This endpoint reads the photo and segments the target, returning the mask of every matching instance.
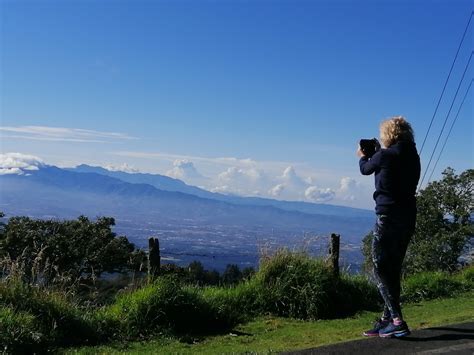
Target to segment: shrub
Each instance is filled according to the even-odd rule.
[[[40,342],[41,335],[37,331],[36,321],[34,316],[25,312],[16,312],[11,308],[3,306],[0,306],[0,343],[2,347],[0,351],[8,353],[28,353],[32,352]]]
[[[33,344],[37,347],[58,346],[75,344],[94,343],[99,339],[93,325],[78,307],[67,301],[66,297],[60,293],[47,291],[28,285],[16,280],[4,281],[0,282],[0,307],[4,307],[2,322],[8,322],[10,329],[10,334],[29,334],[30,338],[23,336],[18,337],[10,335],[9,340],[12,346]],[[34,329],[34,332],[24,332],[24,325],[29,329]],[[34,328],[29,327],[34,323]]]
[[[451,276],[447,273],[441,272],[421,272],[423,273],[413,274],[405,279],[402,284],[402,299],[406,302],[416,302],[422,300],[427,300],[437,298],[452,296],[466,290],[465,286],[462,281],[455,277]]]
[[[208,287],[201,290],[204,299],[209,305],[216,320],[222,327],[232,327],[239,323],[250,320],[252,317],[263,313],[265,308],[261,297],[261,284],[257,282],[255,278],[240,283],[234,286],[224,287]]]
[[[203,290],[204,299],[209,303],[221,320],[225,320],[226,324],[231,326],[248,320],[255,316],[271,313],[276,315],[304,319],[331,318],[351,315],[360,310],[372,310],[378,306],[379,298],[377,290],[365,277],[357,276],[343,275],[339,278],[335,277],[330,269],[322,260],[314,259],[303,253],[280,250],[275,254],[264,259],[260,269],[254,277],[233,287],[210,287]]]
[[[470,290],[474,289],[474,265],[470,265],[461,270],[458,275],[459,280],[464,284],[466,289]]]
[[[260,284],[260,298],[265,301],[265,310],[277,315],[302,319],[313,319],[332,317],[335,311],[334,299],[330,296],[335,295],[336,278],[328,266],[321,260],[311,258],[303,252],[292,252],[282,249],[272,256],[262,259],[259,271],[255,275],[256,279]]]
[[[360,275],[354,275],[342,274],[337,283],[336,293],[334,299],[336,306],[334,317],[344,317],[352,315],[362,310],[378,310],[381,306],[381,300],[377,289],[374,284],[367,279],[367,277]]]
[[[132,292],[120,295],[115,303],[106,309],[101,317],[105,321],[119,324],[120,332],[124,335],[131,337],[138,337],[145,336],[157,331],[165,333],[191,333],[204,331],[214,327],[216,323],[212,311],[195,288],[185,288],[173,277],[159,277],[152,283]]]

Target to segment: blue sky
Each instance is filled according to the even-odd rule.
[[[395,115],[404,115],[413,125],[420,146],[427,129],[459,42],[472,10],[472,2],[463,0],[427,1],[199,1],[23,1],[1,0],[1,151],[35,155],[47,163],[64,166],[84,163],[121,167],[165,174],[217,191],[342,204],[370,208],[373,179],[359,176],[355,148],[359,138],[377,136],[380,120]],[[438,178],[442,169],[449,165],[460,171],[473,167],[472,92],[464,104],[434,177]],[[426,164],[473,46],[473,20],[453,72],[422,157]],[[452,120],[473,73],[470,67],[448,122]]]

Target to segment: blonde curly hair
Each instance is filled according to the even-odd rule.
[[[386,147],[388,147],[400,141],[409,141],[414,142],[414,133],[412,128],[409,122],[402,116],[396,116],[385,120],[381,122],[380,127],[380,136],[382,144]]]

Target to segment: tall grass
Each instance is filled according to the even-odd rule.
[[[184,288],[180,282],[172,277],[161,277],[139,289],[130,293],[122,294],[117,298],[116,302],[102,311],[103,319],[119,325],[119,330],[122,335],[129,337],[143,337],[155,332],[168,333],[189,333],[209,330],[215,326],[215,319],[209,306],[195,288]]]
[[[0,344],[9,352],[30,352],[57,346],[93,343],[115,340],[139,339],[158,334],[177,336],[192,334],[207,334],[228,330],[240,323],[248,321],[257,316],[266,314],[309,320],[344,317],[362,310],[372,310],[380,307],[376,288],[364,277],[344,274],[337,278],[323,260],[310,258],[306,253],[281,250],[262,258],[259,270],[250,278],[236,285],[221,287],[203,287],[188,285],[171,276],[161,276],[150,282],[122,292],[108,305],[99,308],[83,307],[72,301],[66,291],[59,292],[32,285],[10,275],[0,280]],[[404,300],[412,301],[450,295],[473,288],[474,272],[472,267],[454,276],[445,274],[431,273],[416,275],[403,281]]]
[[[38,328],[35,317],[27,312],[15,311],[11,308],[0,305],[0,343],[2,352],[17,353],[27,353],[32,352],[36,348],[40,341],[41,335],[38,331]]]
[[[6,343],[7,349],[20,349],[27,352],[30,347],[40,349],[50,346],[62,346],[97,342],[98,336],[94,326],[86,312],[67,300],[63,294],[35,287],[17,280],[0,281],[0,327],[2,331],[2,344]],[[3,329],[8,329],[4,333]]]
[[[203,296],[213,307],[218,313],[227,318],[227,324],[233,324],[250,319],[257,315],[273,314],[279,316],[310,320],[341,317],[353,314],[358,311],[375,309],[378,302],[378,295],[374,286],[364,276],[355,276],[343,275],[339,278],[335,276],[329,266],[322,259],[313,259],[303,252],[296,252],[282,249],[271,255],[266,255],[262,260],[258,271],[251,279],[236,286],[227,288],[219,287],[211,287],[203,289]]]
[[[233,286],[215,287],[207,287],[200,289],[200,293],[205,301],[209,306],[215,318],[224,329],[229,328],[237,324],[248,321],[254,317],[265,312],[265,301],[263,297],[261,285],[256,278],[251,278]]]
[[[292,252],[282,249],[270,257],[262,259],[259,270],[256,275],[256,279],[260,284],[262,297],[265,301],[266,310],[276,315],[304,319],[317,319],[331,316],[335,308],[331,295],[336,292],[336,278],[330,269],[319,259],[312,259],[302,252]]]
[[[422,272],[417,274],[411,275],[404,280],[402,284],[402,299],[406,302],[419,302],[417,301],[453,296],[462,292],[469,291],[474,289],[474,266],[472,265],[467,267],[456,274],[450,274],[446,272]]]

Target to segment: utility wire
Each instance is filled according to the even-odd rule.
[[[461,110],[461,109],[468,94],[474,79],[471,79],[471,81],[467,89],[463,99],[460,105],[456,115],[452,123],[449,131],[446,137],[443,145],[437,159],[432,171],[430,175],[427,183],[429,183],[430,182],[434,172],[440,159],[452,130]]]
[[[459,45],[454,59],[452,63],[451,68],[445,82],[440,96],[434,112],[432,117],[427,131],[422,144],[419,155],[420,153],[420,156],[422,152],[427,138],[429,134],[431,128],[435,117],[437,112],[443,96],[448,82],[449,80],[456,61],[463,42],[468,29],[472,18],[474,13],[474,11],[472,11],[468,22]]]
[[[462,83],[471,60],[474,53],[474,51],[471,51],[471,54],[467,63],[460,81],[450,107],[443,124],[440,134],[439,134],[434,148],[429,160],[429,162],[427,166],[423,175],[423,177],[419,186],[418,191],[421,189],[424,180],[427,172],[428,171],[432,161],[432,159],[434,155],[438,145],[443,132],[450,114],[457,96]]]

